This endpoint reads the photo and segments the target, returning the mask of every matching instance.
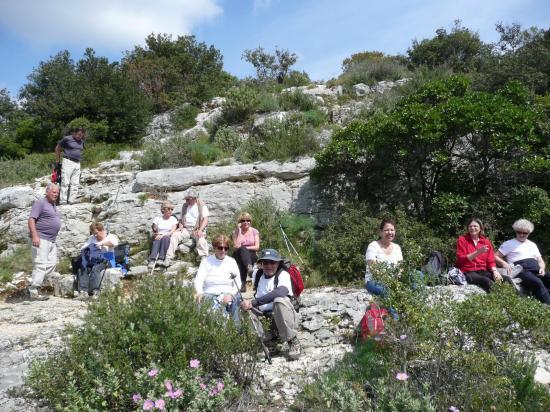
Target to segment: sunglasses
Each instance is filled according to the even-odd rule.
[[[227,246],[216,246],[216,249],[219,250],[225,250],[225,251],[229,250],[229,247]]]
[[[164,208],[164,210],[174,210],[174,208],[171,208],[168,207]]]
[[[239,221],[241,222],[239,223],[250,222],[252,221],[249,219],[244,219]]]
[[[529,232],[520,231],[516,231],[516,234],[521,235],[527,235],[525,236],[529,235]]]

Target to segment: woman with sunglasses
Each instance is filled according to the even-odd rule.
[[[201,261],[194,283],[196,295],[196,299],[198,303],[207,302],[215,308],[223,308],[229,313],[236,324],[239,324],[239,309],[242,296],[238,293],[241,283],[238,273],[239,269],[235,260],[227,254],[230,244],[230,239],[224,235],[217,235],[212,242],[214,253]]]
[[[232,256],[238,264],[241,282],[241,292],[246,292],[246,284],[247,276],[252,273],[253,265],[257,260],[257,252],[260,247],[260,242],[259,231],[251,226],[251,215],[245,212],[239,216],[236,228],[232,235],[232,239],[235,250]]]
[[[461,270],[464,274],[468,283],[477,285],[489,293],[492,286],[495,281],[501,281],[502,277],[496,268],[494,249],[490,241],[484,234],[484,227],[480,219],[476,218],[471,218],[466,222],[467,234],[459,236],[457,241],[456,258],[455,266]]]
[[[542,302],[550,305],[550,273],[545,271],[545,265],[540,252],[536,244],[528,239],[529,234],[533,232],[535,226],[531,222],[525,219],[519,219],[511,226],[515,232],[516,237],[503,243],[498,250],[495,257],[498,264],[502,266],[510,274],[512,270],[512,266],[519,265],[524,269],[516,276],[522,280],[521,285],[533,293],[536,298]]]
[[[158,260],[162,261],[165,259],[168,248],[170,244],[170,239],[172,234],[176,230],[178,223],[177,219],[172,214],[175,206],[169,201],[164,201],[161,206],[162,215],[154,218],[152,225],[152,248],[148,266],[150,270]]]

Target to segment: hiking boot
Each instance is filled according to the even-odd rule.
[[[81,291],[76,293],[78,293],[78,295],[73,299],[80,301],[86,301],[89,299],[89,295],[87,291]]]
[[[147,263],[147,268],[148,270],[152,270],[155,265],[155,261],[149,261],[148,265]]]
[[[163,261],[162,265],[167,268],[171,266],[172,264],[172,263],[171,259],[168,259],[168,258]]]
[[[270,331],[267,332],[265,332],[262,338],[262,341],[266,344],[274,342],[279,338]]]
[[[297,337],[295,337],[289,341],[288,342],[288,351],[287,355],[289,360],[297,360],[299,357],[301,353],[301,346],[299,341]]]
[[[50,297],[47,295],[40,294],[37,292],[30,292],[30,300],[33,301],[45,301],[49,299]]]

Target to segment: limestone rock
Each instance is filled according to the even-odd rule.
[[[48,286],[53,287],[54,292],[54,296],[61,297],[73,297],[74,290],[74,283],[75,279],[73,275],[63,275],[59,273],[55,272],[51,275],[46,277],[44,280],[43,286],[48,287]]]
[[[278,112],[263,114],[256,114],[254,117],[253,128],[257,128],[265,124],[266,122],[271,121],[283,122],[285,120],[290,116],[291,112],[286,112],[282,111]]]
[[[34,200],[38,199],[38,194],[34,191],[32,187],[28,186],[15,186],[11,187],[0,189],[0,213],[1,213],[12,208],[25,208],[32,205]]]
[[[363,83],[359,83],[352,86],[352,89],[354,93],[357,97],[364,97],[369,94],[371,91],[371,87]]]

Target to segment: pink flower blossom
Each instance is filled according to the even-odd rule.
[[[218,381],[217,386],[218,393],[219,392],[221,392],[224,388],[224,383],[222,381]]]
[[[149,378],[150,377],[154,377],[158,375],[159,371],[158,369],[154,368],[155,369],[151,369],[148,373]]]
[[[173,389],[173,385],[171,381],[170,380],[166,380],[165,382],[165,386],[168,391],[171,392]]]
[[[210,388],[209,395],[210,396],[212,397],[217,395],[218,393],[218,392],[217,388],[212,388],[211,390]]]
[[[171,393],[170,397],[173,399],[177,399],[181,397],[183,393],[184,392],[180,389],[177,389],[177,390]]]
[[[141,394],[137,393],[132,396],[132,398],[134,403],[137,403],[142,400]]]
[[[448,408],[448,412],[460,412],[459,408],[458,408],[454,406],[451,406]]]
[[[407,335],[405,334],[401,334],[403,335],[400,335],[399,339],[402,341],[406,340],[407,339]]]
[[[200,383],[199,386],[202,390],[206,390],[207,388],[205,384],[204,383]]]
[[[155,403],[152,400],[148,399],[144,402],[143,406],[143,410],[151,410],[155,407]]]
[[[395,377],[398,380],[402,381],[406,381],[409,377],[409,375],[407,373],[403,372],[398,372]]]
[[[157,409],[162,410],[166,409],[165,408],[165,401],[163,399],[159,399],[157,400],[156,400],[154,405]]]
[[[195,369],[199,367],[200,363],[201,362],[197,359],[192,359],[189,364],[190,368],[194,368]]]

